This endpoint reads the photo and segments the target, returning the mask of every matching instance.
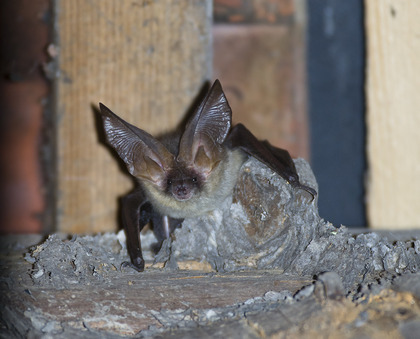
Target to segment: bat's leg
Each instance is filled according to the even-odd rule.
[[[129,266],[140,272],[144,270],[144,266],[145,264],[142,253],[140,237],[140,232],[145,225],[149,222],[152,212],[151,204],[147,202],[141,190],[136,190],[122,198],[122,220],[126,235],[127,250],[131,260],[131,263],[125,262],[121,265],[125,266]]]
[[[258,140],[243,124],[237,124],[232,129],[226,141],[227,147],[234,148],[238,147],[253,157],[265,164],[291,184],[292,187],[304,189],[315,198],[316,192],[314,189],[303,185],[299,182],[299,178],[293,161],[289,153],[285,150],[272,146],[266,141],[263,142]]]
[[[153,231],[155,235],[158,242],[155,248],[156,254],[160,249],[164,240],[168,238],[173,231],[177,228],[181,227],[184,219],[177,219],[166,216],[162,216],[157,214],[152,215]]]

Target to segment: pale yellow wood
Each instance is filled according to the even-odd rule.
[[[366,0],[367,64],[367,112],[369,172],[367,210],[370,225],[375,228],[399,229],[420,227],[420,31],[420,2],[416,0]]]
[[[58,227],[59,231],[84,233],[115,230],[117,226],[116,210],[118,197],[128,192],[132,186],[131,180],[121,172],[109,151],[98,142],[91,105],[102,102],[125,119],[153,133],[172,128],[180,121],[203,84],[211,75],[211,1],[109,0],[55,0],[59,53],[58,60],[60,76],[56,82],[56,113],[58,117],[57,138],[57,202]]]

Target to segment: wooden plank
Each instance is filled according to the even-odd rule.
[[[26,247],[37,243],[41,240],[35,236],[23,235],[17,236],[0,237],[0,278],[3,282],[0,286],[0,305],[6,305],[16,318],[21,319],[21,323],[13,326],[18,327],[27,322],[28,326],[24,332],[32,328],[29,319],[37,318],[38,324],[47,323],[56,323],[63,327],[83,331],[87,328],[94,331],[101,331],[105,334],[133,335],[152,326],[163,327],[156,315],[161,311],[171,313],[187,312],[192,309],[207,309],[228,307],[255,297],[261,297],[269,291],[281,292],[286,290],[294,294],[304,286],[312,283],[312,277],[285,275],[278,270],[256,270],[240,272],[222,273],[187,270],[163,270],[150,268],[141,273],[131,270],[124,270],[94,283],[75,284],[71,288],[57,289],[47,284],[34,284],[28,273],[32,265],[23,259]],[[0,317],[2,326],[0,337],[10,319],[4,319]],[[0,316],[4,309],[0,307]]]
[[[75,284],[66,288],[55,288],[51,285],[33,282],[27,272],[35,268],[24,259],[25,247],[38,243],[42,237],[25,235],[0,237],[0,338],[31,337],[90,338],[123,336],[171,338],[229,338],[318,337],[320,332],[331,338],[363,337],[386,338],[416,338],[420,321],[418,274],[406,274],[392,280],[392,289],[376,286],[375,292],[366,292],[363,298],[353,299],[351,294],[346,298],[330,284],[317,281],[312,292],[308,289],[285,302],[274,292],[289,292],[293,294],[314,281],[311,277],[284,275],[277,270],[255,270],[226,273],[208,273],[189,270],[163,270],[149,269],[141,273],[130,270],[123,270],[89,284],[89,278],[81,284]],[[150,328],[151,332],[138,332]],[[364,291],[368,291],[367,285],[363,284]]]
[[[132,275],[131,279],[123,278],[118,281],[110,282],[111,286],[90,285],[82,288],[61,290],[49,288],[30,287],[31,297],[22,295],[18,296],[14,295],[9,299],[29,302],[30,308],[35,308],[40,316],[52,321],[72,325],[79,328],[86,326],[91,329],[123,335],[132,335],[151,326],[162,327],[154,314],[158,312],[163,308],[169,312],[187,312],[190,308],[201,309],[207,309],[230,306],[255,297],[260,297],[270,291],[280,292],[286,290],[294,293],[304,286],[311,283],[311,279],[292,276],[281,275],[277,272],[257,272],[210,275],[203,275],[199,272],[187,271],[174,272],[150,271],[145,274],[139,275]],[[13,304],[9,300],[7,304]]]
[[[295,157],[309,158],[307,113],[306,109],[305,32],[304,3],[299,0],[292,1],[284,0],[275,2],[263,1],[238,2],[234,1],[216,1],[215,6],[218,22],[214,27],[214,77],[221,80],[233,111],[234,123],[243,122],[259,139],[268,139],[272,144],[287,149]]]
[[[210,78],[211,70],[210,36],[211,20],[211,0],[199,2],[184,0],[174,2],[125,0],[116,2],[111,0],[73,1],[56,1],[56,24],[58,31],[58,60],[60,76],[56,82],[57,146],[57,196],[56,200],[57,222],[59,231],[83,233],[116,230],[117,197],[127,192],[132,185],[130,179],[121,172],[117,163],[108,150],[99,142],[91,106],[102,102],[127,120],[153,133],[172,128],[180,121],[205,81]]]
[[[368,212],[369,224],[374,228],[420,228],[420,164],[419,160],[420,150],[420,135],[418,131],[420,124],[420,115],[418,111],[420,104],[420,97],[418,93],[420,86],[420,20],[420,8],[417,1],[374,0],[366,2],[367,52],[367,108],[369,179],[368,188]]]

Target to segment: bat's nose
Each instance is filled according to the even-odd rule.
[[[178,186],[176,192],[178,196],[184,196],[186,195],[188,190],[187,189],[183,184],[182,186]]]
[[[191,190],[188,186],[181,184],[179,185],[177,185],[174,191],[174,195],[176,199],[181,201],[190,199],[192,195],[192,191]]]

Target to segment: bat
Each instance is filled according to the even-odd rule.
[[[242,165],[248,156],[252,156],[269,167],[288,182],[293,188],[302,189],[310,193],[313,199],[317,193],[311,188],[301,184],[292,159],[288,151],[272,146],[266,141],[259,141],[242,123],[232,127],[232,112],[220,83],[217,79],[209,91],[187,123],[183,132],[176,132],[162,138],[156,138],[145,131],[130,124],[119,117],[103,104],[99,104],[107,140],[125,163],[129,172],[140,183],[134,191],[121,199],[122,222],[126,233],[127,247],[131,262],[122,263],[132,267],[140,272],[144,270],[144,264],[139,233],[147,223],[151,222],[159,245],[178,227],[180,227],[184,218],[197,216],[213,210],[233,191]]]

